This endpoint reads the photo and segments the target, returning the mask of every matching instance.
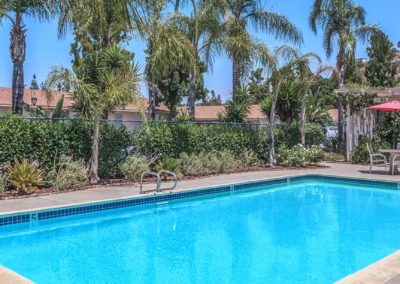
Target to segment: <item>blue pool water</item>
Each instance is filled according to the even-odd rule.
[[[0,264],[9,268],[38,283],[211,283],[331,283],[386,256],[400,248],[400,191],[310,181],[289,185],[280,185],[235,195],[225,195],[175,202],[158,206],[134,207],[105,211],[42,221],[38,224],[20,224],[0,228]]]

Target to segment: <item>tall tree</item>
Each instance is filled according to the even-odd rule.
[[[397,81],[396,76],[397,70],[397,66],[394,62],[396,55],[396,51],[392,43],[389,39],[387,35],[383,33],[379,33],[371,36],[370,41],[370,47],[367,48],[367,52],[369,59],[365,69],[365,75],[369,84],[374,87],[393,87]]]
[[[263,68],[257,68],[256,70],[252,71],[251,71],[248,84],[249,90],[250,93],[253,99],[254,103],[260,103],[265,99],[266,99],[269,92],[268,85],[263,75]]]
[[[64,68],[57,68],[51,71],[47,80],[48,88],[55,88],[60,81],[69,83],[75,103],[75,107],[79,112],[82,117],[93,119],[93,136],[92,149],[90,163],[90,178],[92,183],[96,183],[99,181],[98,172],[100,128],[100,122],[108,112],[129,103],[135,103],[139,96],[139,68],[134,64],[132,56],[127,51],[115,44],[111,43],[109,47],[103,51],[100,51],[88,54],[78,67],[71,71]]]
[[[35,90],[39,90],[39,86],[37,81],[36,74],[34,74],[31,81],[30,89]]]
[[[271,91],[271,98],[270,108],[266,110],[263,109],[269,117],[269,162],[271,166],[275,166],[276,162],[275,153],[275,142],[274,129],[276,121],[276,113],[277,101],[281,92],[283,84],[291,79],[294,71],[302,66],[307,65],[311,58],[316,56],[312,53],[302,55],[298,55],[297,51],[290,47],[286,46],[282,46],[276,50],[274,63],[271,67],[271,74],[268,80]]]
[[[185,34],[177,27],[176,23],[177,15],[167,15],[169,1],[163,0],[152,0],[150,1],[144,1],[138,11],[138,16],[140,19],[137,23],[137,29],[142,38],[146,43],[146,60],[145,77],[148,84],[149,96],[149,110],[152,119],[155,119],[155,113],[156,99],[160,92],[160,89],[157,83],[160,78],[165,77],[178,67],[189,72],[196,69],[197,60],[191,43]]]
[[[224,10],[224,1],[202,0],[190,0],[191,9],[190,16],[183,15],[178,19],[179,23],[178,24],[187,36],[192,44],[194,52],[198,62],[202,61],[211,67],[215,56],[220,50],[220,41],[222,34],[222,18]],[[195,69],[192,69],[189,75],[189,81],[188,112],[194,119],[195,115],[196,89],[198,78],[201,74],[195,72]]]
[[[265,10],[262,6],[260,1],[254,0],[226,0],[227,4],[227,10],[225,16],[223,46],[228,56],[232,62],[232,69],[233,83],[232,81],[233,94],[241,87],[241,80],[250,70],[255,62],[259,62],[263,64],[267,64],[271,61],[270,54],[266,45],[262,43],[250,33],[253,30],[274,34],[277,39],[282,39],[289,40],[295,43],[302,43],[302,34],[287,18],[276,13]]]
[[[317,26],[320,26],[323,32],[323,42],[324,48],[328,57],[332,55],[334,51],[334,41],[337,41],[338,50],[336,60],[336,69],[339,75],[339,85],[343,89],[346,76],[346,66],[348,62],[347,58],[354,58],[357,43],[357,39],[366,40],[371,33],[378,31],[375,26],[366,24],[365,19],[366,12],[362,7],[357,5],[351,0],[314,0],[309,20],[312,31],[317,33]],[[344,114],[343,97],[339,94],[338,105],[338,123],[339,141],[342,151],[344,150]]]
[[[54,1],[48,0],[2,0],[0,3],[0,19],[7,19],[11,23],[10,42],[10,54],[13,65],[12,86],[12,109],[13,113],[22,113],[23,109],[23,99],[25,82],[24,81],[24,65],[26,54],[26,34],[27,30],[23,20],[27,17],[37,18],[41,21],[47,21],[56,11]]]
[[[305,131],[305,129],[307,108],[307,104],[308,98],[312,89],[312,87],[315,82],[319,78],[321,74],[325,72],[334,69],[329,66],[320,66],[316,72],[312,72],[309,66],[309,62],[304,62],[305,64],[299,67],[299,76],[297,82],[297,88],[299,95],[301,99],[300,116],[300,129],[301,143],[304,147],[306,142]],[[314,59],[316,59],[319,63],[322,60],[316,55],[314,55]]]
[[[70,49],[74,57],[72,73],[64,69],[56,70],[51,77],[53,82],[66,82],[74,92],[74,97],[77,103],[77,107],[81,114],[94,120],[93,138],[90,168],[90,178],[92,183],[97,183],[99,179],[98,175],[100,128],[100,121],[108,112],[121,105],[133,102],[137,96],[138,89],[137,85],[138,77],[138,71],[133,62],[133,54],[118,45],[127,40],[132,29],[132,15],[137,11],[128,0],[60,0],[61,13],[59,23],[59,32],[61,36],[70,26],[73,31],[75,40]]]

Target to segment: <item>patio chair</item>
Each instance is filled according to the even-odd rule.
[[[396,166],[400,166],[400,155],[395,155],[392,160],[391,162],[392,168],[391,170],[392,174],[393,175],[394,175]]]
[[[368,143],[366,145],[369,153],[370,159],[370,175],[372,172],[372,168],[375,164],[375,166],[380,166],[384,165],[386,174],[389,163],[388,165],[387,159],[383,154],[375,153],[373,153]]]

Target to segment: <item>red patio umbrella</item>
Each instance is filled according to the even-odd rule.
[[[366,108],[369,110],[386,111],[400,111],[400,101],[391,101],[393,102],[389,102],[373,106]]]

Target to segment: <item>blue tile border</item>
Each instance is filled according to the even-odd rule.
[[[13,224],[24,223],[36,220],[43,220],[57,218],[67,216],[107,210],[126,207],[130,207],[147,204],[155,204],[161,202],[188,198],[202,196],[233,192],[239,192],[245,190],[254,189],[261,186],[284,185],[292,182],[311,181],[324,181],[354,185],[375,186],[387,189],[400,189],[400,183],[395,182],[361,179],[340,177],[314,174],[292,176],[256,181],[252,181],[243,183],[213,187],[196,190],[192,190],[141,197],[137,197],[128,199],[104,202],[76,206],[23,213],[0,217],[0,227]]]

